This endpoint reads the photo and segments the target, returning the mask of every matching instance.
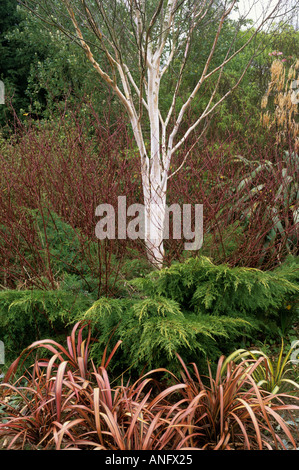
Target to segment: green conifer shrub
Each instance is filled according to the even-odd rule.
[[[91,321],[94,329],[99,332],[99,342],[94,345],[93,354],[95,358],[113,333],[115,339],[121,339],[126,363],[122,367],[167,367],[173,370],[176,368],[176,353],[180,354],[186,361],[208,356],[211,360],[221,353],[227,353],[236,348],[246,336],[251,337],[265,332],[267,328],[274,328],[273,324],[285,302],[294,303],[298,298],[299,286],[295,279],[288,280],[287,272],[292,277],[292,271],[285,267],[283,272],[266,272],[250,268],[232,268],[227,265],[215,265],[206,257],[188,259],[185,263],[175,263],[171,266],[135,279],[129,284],[137,290],[131,298],[121,299],[110,299],[103,297],[96,301],[82,317]]]
[[[74,295],[72,291],[64,291],[58,290],[54,291],[30,290],[5,290],[0,292],[0,338],[3,342],[5,347],[5,365],[9,365],[10,361],[15,359],[29,344],[35,341],[49,337],[59,339],[64,338],[67,331],[71,328],[69,325],[74,323],[76,315],[80,312],[84,312],[92,304],[94,299],[88,294]]]
[[[221,354],[230,354],[233,350],[246,346],[245,340],[254,342],[271,334],[278,336],[281,332],[280,323],[282,313],[285,317],[285,325],[289,319],[293,323],[298,317],[298,298],[299,286],[296,260],[290,260],[284,265],[271,272],[256,269],[230,267],[224,264],[216,265],[207,257],[189,258],[185,263],[174,263],[168,268],[148,273],[127,282],[126,295],[116,298],[101,297],[96,301],[93,294],[83,290],[81,285],[72,285],[77,278],[68,273],[59,289],[46,291],[36,290],[5,290],[0,292],[0,338],[4,342],[8,358],[14,359],[30,342],[48,337],[58,338],[66,332],[69,326],[78,320],[90,320],[94,341],[92,345],[92,356],[95,363],[112,336],[114,341],[121,340],[123,353],[115,364],[116,371],[129,369],[139,371],[143,368],[164,367],[177,371],[177,353],[187,362],[197,360],[205,364],[207,356],[212,361]]]

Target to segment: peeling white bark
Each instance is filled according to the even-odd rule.
[[[190,48],[192,33],[199,23],[207,14],[214,0],[195,0],[188,12],[189,29],[182,35],[174,35],[176,8],[186,8],[182,0],[157,1],[152,19],[145,23],[146,7],[146,0],[115,0],[123,4],[130,12],[139,61],[140,83],[136,83],[130,70],[123,60],[121,52],[122,45],[118,44],[114,31],[110,39],[103,36],[87,6],[88,1],[82,0],[86,20],[97,39],[109,62],[112,75],[107,74],[96,60],[89,44],[85,39],[81,30],[80,14],[76,15],[69,0],[62,0],[71,19],[75,30],[74,38],[84,50],[88,59],[101,77],[113,90],[127,111],[139,152],[145,212],[145,242],[150,261],[157,267],[162,266],[164,256],[163,237],[166,211],[167,180],[183,166],[191,149],[186,154],[180,167],[175,170],[173,174],[169,174],[171,159],[174,152],[180,148],[190,134],[240,83],[250,63],[242,70],[234,86],[214,104],[218,83],[210,94],[207,107],[198,118],[176,142],[177,136],[186,113],[202,85],[212,75],[222,71],[224,67],[254,39],[258,31],[279,12],[279,7],[283,0],[277,0],[275,5],[252,30],[252,34],[242,46],[227,55],[221,64],[213,69],[209,70],[224,22],[238,0],[231,0],[224,3],[226,6],[219,19],[217,31],[202,73],[190,95],[182,105],[172,129],[168,129],[174,112],[185,66]],[[171,104],[164,121],[159,109],[159,97],[161,81],[180,47],[182,51],[181,65]],[[147,113],[150,125],[150,150],[146,148],[141,121],[143,112]],[[106,26],[110,28],[103,0],[95,0]],[[151,34],[157,22],[161,27],[161,35],[154,40]],[[161,66],[161,61],[167,42],[171,45],[166,59]]]

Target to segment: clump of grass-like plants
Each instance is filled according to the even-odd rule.
[[[50,339],[34,343],[19,356],[9,369],[0,387],[1,399],[0,403],[1,409],[0,436],[7,449],[37,449],[41,450],[56,449],[141,450],[227,449],[250,450],[297,448],[295,429],[281,416],[281,411],[299,410],[299,406],[284,403],[289,396],[281,394],[274,395],[259,388],[252,377],[262,358],[252,362],[251,367],[244,363],[225,362],[224,356],[219,359],[215,375],[210,369],[207,377],[201,375],[197,367],[193,363],[193,373],[178,355],[182,368],[180,378],[162,367],[142,375],[134,381],[113,378],[108,371],[110,362],[119,351],[120,342],[116,343],[109,355],[106,347],[101,360],[100,366],[96,367],[88,355],[92,340],[90,325],[77,322],[66,342],[66,347]],[[24,359],[29,355],[45,348],[51,357],[35,358],[32,368],[23,370]],[[158,380],[161,373],[169,376],[168,382]],[[278,424],[281,429],[280,435],[276,430]],[[280,436],[282,431],[285,439]]]

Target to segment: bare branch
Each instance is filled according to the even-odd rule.
[[[234,0],[230,8],[224,11],[221,17],[217,31],[212,45],[211,50],[206,62],[201,76],[194,89],[187,100],[181,108],[180,112],[169,139],[170,146],[172,147],[173,142],[174,138],[177,133],[185,113],[187,109],[191,104],[194,98],[202,84],[205,79],[206,73],[207,71],[215,51],[224,22],[225,18],[229,15],[236,1]],[[221,68],[221,66],[218,67]]]
[[[178,143],[173,147],[171,151],[171,155],[184,143],[192,131],[198,126],[200,122],[212,113],[227,97],[233,93],[233,92],[239,85],[253,60],[253,56],[244,69],[241,75],[237,81],[231,89],[227,92],[209,109],[212,99],[209,100],[209,103],[205,110],[192,126],[190,126]],[[214,97],[217,87],[213,90],[212,98]]]

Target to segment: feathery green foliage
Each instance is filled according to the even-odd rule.
[[[202,315],[191,312],[183,312],[178,302],[161,296],[133,300],[100,298],[83,316],[77,317],[90,320],[93,327],[93,332],[99,332],[98,342],[92,347],[92,355],[95,360],[100,356],[102,349],[113,332],[115,339],[121,339],[125,362],[121,367],[139,369],[145,366],[150,367],[169,367],[175,371],[178,364],[175,354],[178,352],[185,357],[191,358],[191,354],[198,356],[213,355],[218,351],[215,340],[216,336],[231,337],[239,335],[240,327],[249,329],[250,325],[242,319],[228,317],[222,318],[211,315]]]
[[[140,370],[144,367],[166,367],[176,371],[178,364],[176,353],[187,362],[195,359],[206,361],[206,357],[213,361],[220,354],[228,354],[237,347],[245,347],[244,340],[266,335],[268,330],[280,334],[279,321],[282,314],[294,320],[298,312],[297,308],[299,287],[297,265],[290,259],[287,264],[271,272],[248,268],[232,268],[227,265],[214,265],[208,257],[189,258],[185,263],[176,263],[159,271],[155,271],[129,282],[131,289],[124,298],[101,297],[95,301],[93,294],[80,290],[74,296],[74,290],[65,290],[65,282],[58,291],[0,291],[0,337],[4,341],[7,354],[13,357],[32,341],[48,336],[58,337],[65,332],[69,324],[77,320],[90,320],[95,341],[92,346],[92,356],[96,363],[113,334],[113,340],[122,340],[121,364],[115,361],[115,368]]]
[[[218,265],[213,264],[211,260],[205,257],[188,259],[185,263],[174,263],[170,268],[155,272],[144,278],[137,279],[131,282],[149,295],[155,294],[165,296],[177,301],[186,309],[191,309],[198,313],[213,313],[213,315],[227,315],[257,318],[259,313],[276,312],[286,300],[298,298],[299,288],[295,273],[296,269],[292,264],[287,267],[278,269],[272,272],[249,268],[230,267],[226,264]]]
[[[227,265],[215,265],[206,257],[188,259],[185,263],[174,263],[171,267],[156,271],[129,282],[138,292],[130,299],[113,299],[101,298],[82,316],[86,320],[90,320],[95,330],[100,333],[99,342],[93,347],[93,357],[100,356],[100,351],[113,332],[116,338],[121,340],[127,367],[133,366],[138,368],[146,364],[149,367],[164,366],[176,370],[176,352],[186,359],[207,356],[211,359],[224,352],[222,348],[230,348],[236,339],[252,335],[254,331],[264,328],[268,321],[270,326],[285,302],[294,302],[299,291],[299,284],[288,279],[285,273],[290,272],[286,267],[283,273],[265,272],[256,269],[242,268],[231,268]]]
[[[5,346],[5,355],[7,363],[12,360],[26,347],[33,341],[45,338],[49,336],[56,338],[64,337],[68,328],[68,323],[73,323],[76,314],[85,310],[92,304],[93,300],[91,296],[87,294],[83,294],[75,296],[72,292],[58,290],[54,291],[29,290],[25,291],[6,290],[8,291],[0,291],[0,337]]]

